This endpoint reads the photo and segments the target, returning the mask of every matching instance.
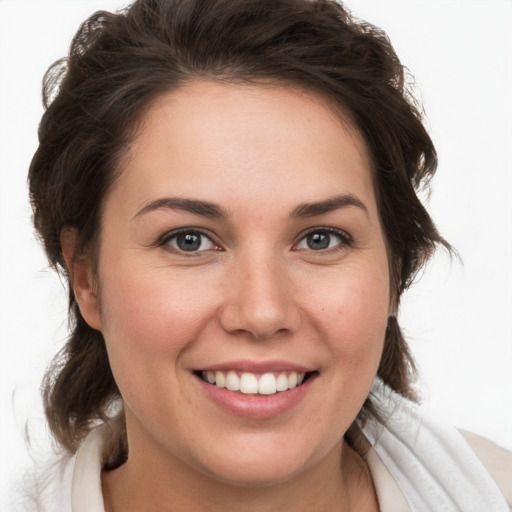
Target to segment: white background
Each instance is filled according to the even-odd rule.
[[[463,266],[439,253],[420,281],[404,298],[401,319],[420,366],[424,408],[447,422],[481,434],[512,450],[512,29],[512,2],[505,0],[356,0],[347,3],[355,15],[386,29],[402,61],[414,74],[428,117],[428,125],[439,152],[440,164],[428,207],[444,236],[457,248],[464,262]],[[66,337],[66,295],[63,285],[47,266],[45,258],[33,237],[25,176],[37,143],[36,128],[42,112],[40,86],[44,71],[55,60],[65,54],[78,24],[96,9],[115,9],[127,3],[113,0],[0,0],[0,455],[0,509],[4,508],[7,477],[27,459],[22,433],[28,418],[31,429],[40,430],[42,425],[38,388],[44,368]]]

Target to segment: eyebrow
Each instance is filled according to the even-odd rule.
[[[149,202],[140,210],[135,214],[134,219],[152,211],[164,208],[169,209],[178,209],[209,218],[229,218],[228,212],[219,205],[208,201],[182,198],[176,197],[165,197]],[[351,207],[356,207],[362,210],[368,215],[368,211],[364,203],[358,198],[351,194],[344,194],[320,201],[300,204],[290,214],[290,218],[306,218],[320,215],[344,208]]]
[[[296,207],[291,213],[290,217],[295,218],[306,218],[324,214],[351,206],[359,208],[365,212],[368,217],[368,210],[364,203],[357,197],[351,194],[344,194],[327,199],[322,201],[309,203],[304,203]]]
[[[134,218],[136,218],[155,210],[163,208],[170,209],[177,209],[186,211],[198,215],[210,218],[224,218],[228,217],[228,212],[218,205],[207,201],[181,198],[175,197],[165,197],[150,202],[137,212]]]

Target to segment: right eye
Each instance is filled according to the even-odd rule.
[[[170,246],[174,250],[180,252],[185,252],[189,253],[206,251],[211,250],[218,250],[218,246],[205,234],[200,231],[194,230],[181,230],[177,232],[172,232],[167,235],[162,242],[162,245]]]

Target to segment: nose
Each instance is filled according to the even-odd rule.
[[[278,257],[270,255],[253,255],[244,258],[240,258],[231,269],[221,314],[221,324],[226,331],[232,333],[246,333],[258,340],[265,340],[279,334],[290,333],[296,329],[300,321],[300,316],[294,295],[293,280],[284,262],[280,261]]]

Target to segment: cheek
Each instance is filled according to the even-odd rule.
[[[101,296],[102,302],[102,321],[106,335],[115,339],[122,331],[128,339],[136,339],[138,345],[156,349],[167,347],[171,350],[184,338],[194,325],[198,324],[210,307],[208,297],[203,293],[199,293],[193,283],[173,278],[162,273],[145,273],[139,277],[133,274],[128,279],[122,275],[117,275],[112,272],[107,279],[102,280]]]
[[[312,316],[316,316],[315,322],[331,352],[337,357],[343,359],[347,364],[347,368],[352,368],[358,372],[360,362],[367,360],[372,367],[378,364],[383,346],[389,313],[389,283],[387,273],[376,269],[364,270],[348,269],[334,279],[327,280],[309,293],[310,299],[310,311],[316,311]]]
[[[156,418],[156,423],[166,421],[164,411],[179,409],[179,403],[182,398],[179,393],[162,395],[162,390],[169,389],[180,390],[179,382],[183,375],[176,371],[187,352],[193,345],[211,314],[212,308],[207,294],[198,292],[193,283],[172,279],[163,272],[126,273],[120,266],[118,270],[105,271],[100,294],[102,301],[102,332],[106,343],[111,369],[126,406],[140,418]],[[169,407],[162,407],[162,401],[168,402]]]

